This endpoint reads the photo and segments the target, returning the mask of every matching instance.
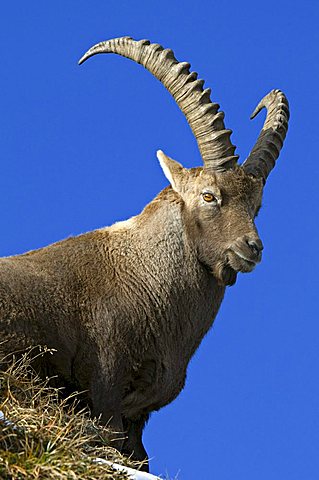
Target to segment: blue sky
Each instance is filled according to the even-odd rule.
[[[286,94],[291,104],[291,119],[287,139],[277,165],[268,180],[257,225],[265,247],[263,261],[252,274],[239,276],[237,284],[229,289],[214,326],[202,343],[189,367],[187,385],[176,401],[152,416],[144,434],[145,445],[151,457],[151,472],[176,475],[182,480],[204,479],[315,480],[319,474],[319,399],[318,372],[319,368],[318,281],[318,84],[318,2],[297,3],[270,0],[266,2],[167,1],[155,2],[114,0],[31,2],[18,0],[2,4],[0,22],[1,62],[0,90],[1,220],[0,254],[4,256],[43,246],[65,237],[97,228],[138,213],[167,183],[156,160],[155,152],[159,148],[188,167],[202,164],[195,141],[183,116],[163,86],[139,65],[117,56],[98,56],[79,67],[76,60],[95,42],[127,34],[137,39],[146,38],[173,49],[178,60],[187,60],[212,89],[212,97],[226,113],[225,124],[234,131],[232,138],[243,161],[253,145],[263,123],[263,114],[250,123],[249,115],[261,98],[273,88],[281,88]]]

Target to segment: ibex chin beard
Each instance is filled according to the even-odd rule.
[[[226,261],[219,261],[215,268],[211,268],[207,267],[210,272],[215,278],[217,281],[218,285],[222,286],[223,287],[227,286],[231,286],[235,284],[237,279],[237,274],[238,272],[231,267],[228,263],[227,259],[224,260]]]
[[[222,270],[221,279],[222,277],[222,284],[226,286],[231,286],[235,284],[237,279],[237,271],[236,271],[231,267],[229,265],[225,265]]]

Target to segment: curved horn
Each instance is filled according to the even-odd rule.
[[[262,99],[251,116],[253,119],[263,108],[267,108],[267,114],[265,122],[255,145],[247,158],[243,164],[243,167],[247,173],[257,177],[262,177],[264,184],[270,172],[273,168],[281,150],[288,129],[289,111],[289,106],[288,101],[284,94],[279,90],[273,90]]]
[[[80,59],[79,64],[98,53],[115,53],[131,59],[141,64],[157,78],[169,91],[186,117],[196,139],[205,166],[219,170],[224,170],[232,167],[236,164],[238,156],[234,154],[235,149],[230,140],[231,130],[226,130],[223,122],[224,116],[223,111],[218,111],[219,105],[210,101],[210,89],[203,89],[204,80],[197,80],[197,73],[189,72],[190,64],[185,62],[177,62],[171,49],[164,49],[160,44],[152,44],[147,40],[134,41],[131,37],[121,37],[102,42],[94,46]]]

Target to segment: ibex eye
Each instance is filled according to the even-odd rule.
[[[215,196],[212,193],[206,192],[202,194],[203,199],[207,202],[211,203],[212,202],[216,202],[217,200]]]

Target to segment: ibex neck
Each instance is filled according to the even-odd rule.
[[[183,223],[183,205],[177,194],[169,187],[164,190],[138,215],[124,222],[120,222],[110,227],[112,234],[112,251],[115,265],[124,265],[128,270],[133,269],[146,280],[145,276],[154,274],[159,282],[179,284],[183,276],[183,272],[188,269],[193,270],[193,276],[196,275],[196,270],[200,267],[195,254],[188,240]]]
[[[128,238],[129,250],[126,264],[128,269],[132,268],[131,276],[137,284],[139,281],[143,292],[147,294],[156,307],[157,312],[154,316],[162,325],[162,330],[166,324],[168,331],[176,331],[176,335],[184,335],[186,339],[192,338],[185,347],[185,358],[190,358],[215,318],[224,294],[224,287],[219,286],[215,279],[201,263],[198,259],[196,250],[188,236],[185,226],[183,202],[172,189],[166,188],[133,220],[128,230]],[[138,258],[138,264],[134,270],[133,258]],[[136,274],[138,270],[138,280]]]
[[[125,251],[126,263],[123,257],[123,250],[121,254],[127,268],[131,266],[130,262],[135,258],[139,260],[138,273],[146,279],[146,275],[155,276],[159,284],[165,285],[181,292],[191,289],[201,290],[200,294],[214,290],[214,295],[218,290],[218,296],[223,295],[224,289],[218,286],[215,280],[198,259],[196,249],[187,232],[183,200],[169,187],[164,190],[137,216],[126,222],[116,225],[110,228],[127,229],[125,237]]]
[[[185,261],[189,261],[197,263],[196,253],[189,241],[184,223],[183,212],[183,203],[179,196],[169,187],[164,190],[148,205],[136,219],[138,226],[137,232],[146,250],[154,251],[155,248],[162,256],[162,262],[168,261],[173,266],[176,262]],[[178,263],[179,269],[183,269],[182,265]]]
[[[178,231],[182,231],[183,227],[183,221],[182,217],[183,203],[179,195],[170,187],[168,187],[162,191],[148,204],[137,218],[140,226],[143,230],[145,225],[149,226],[153,225],[159,227],[164,233],[168,228],[171,230]]]

